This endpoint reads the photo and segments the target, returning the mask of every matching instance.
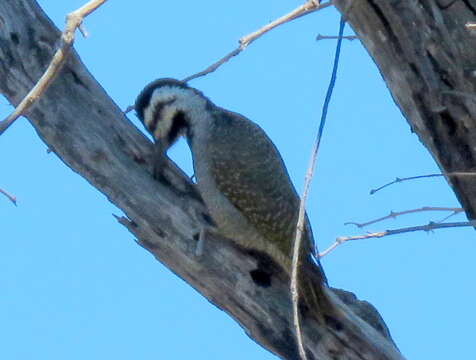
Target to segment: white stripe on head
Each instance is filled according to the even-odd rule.
[[[144,124],[148,130],[152,133],[153,137],[157,139],[164,136],[169,132],[172,126],[172,120],[177,111],[176,107],[174,104],[176,97],[173,92],[167,91],[163,92],[164,88],[157,88],[152,94],[149,105],[144,109]],[[171,86],[166,88],[171,89]]]
[[[193,121],[197,111],[203,111],[207,101],[205,98],[196,93],[191,89],[183,88],[175,86],[164,86],[158,88],[153,91],[149,104],[144,111],[144,124],[155,139],[165,138],[171,129],[173,120],[178,111],[186,112]]]

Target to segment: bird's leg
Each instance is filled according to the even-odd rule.
[[[156,141],[154,144],[153,168],[153,176],[155,180],[159,181],[164,180],[164,174],[163,170],[166,164],[166,156],[164,144],[160,141]]]
[[[167,166],[167,162],[166,147],[162,141],[158,140],[154,144],[153,169],[153,175],[154,179],[162,183],[171,184],[167,179],[164,172],[164,168]],[[212,219],[206,214],[204,214],[204,220],[210,225],[206,225],[193,237],[198,240],[195,251],[195,255],[200,258],[203,254],[205,243],[205,239],[207,235],[211,230],[211,228],[214,224]],[[203,201],[200,196],[196,190],[192,185],[191,189],[195,197],[201,201]],[[192,179],[196,176],[193,174]]]

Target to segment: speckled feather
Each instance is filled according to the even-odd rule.
[[[211,113],[213,126],[209,129],[206,151],[211,174],[217,188],[267,242],[273,245],[282,255],[276,254],[274,248],[265,248],[267,253],[289,272],[300,203],[299,197],[291,181],[283,161],[276,147],[260,127],[241,115],[217,107]],[[310,311],[316,311],[316,316],[322,320],[324,312],[332,313],[333,308],[327,297],[320,291],[321,284],[328,282],[321,267],[314,266],[311,255],[314,250],[314,242],[311,228],[306,214],[301,250],[301,264],[299,276],[299,290]],[[249,248],[263,249],[262,244],[246,243]],[[234,227],[234,237],[238,238]]]
[[[262,236],[275,244],[287,258],[291,256],[299,208],[299,198],[289,177],[282,159],[277,149],[261,128],[239,114],[220,109],[220,111],[212,113],[215,119],[214,126],[209,135],[208,152],[211,162],[211,169],[218,188],[228,199],[248,220]],[[312,235],[308,223],[305,230],[303,241],[303,250],[307,252],[312,251],[313,245]]]

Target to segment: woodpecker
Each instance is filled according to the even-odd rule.
[[[291,181],[281,156],[273,143],[259,126],[240,114],[218,107],[199,91],[178,80],[166,78],[153,81],[145,87],[136,99],[135,108],[138,117],[155,141],[159,167],[166,152],[181,135],[185,137],[191,150],[197,188],[219,233],[242,247],[269,257],[287,273],[291,274],[291,261],[300,201],[299,197]],[[322,289],[327,283],[323,270],[313,259],[314,243],[310,225],[306,215],[305,227],[302,242],[299,284],[299,290],[307,309],[317,312],[319,319],[332,305]]]

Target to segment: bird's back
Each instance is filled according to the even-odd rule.
[[[213,113],[213,120],[209,130],[207,139],[203,139],[199,151],[207,158],[205,170],[197,169],[197,160],[195,164],[199,188],[214,186],[239,213],[243,214],[250,226],[277,249],[286,258],[290,259],[291,255],[299,208],[299,198],[291,181],[283,161],[277,149],[262,129],[254,123],[239,114],[220,109]],[[224,224],[219,224],[225,231],[229,237],[237,236],[239,231],[243,231],[243,219],[236,219],[236,216],[227,216]],[[217,205],[215,200],[205,195],[204,202],[212,202],[209,207],[212,217],[221,219],[228,210],[221,208]],[[307,222],[303,242],[303,250],[308,253],[312,251],[313,245],[312,233]],[[248,247],[260,246],[258,244],[244,244]],[[234,218],[238,224],[233,226]],[[200,184],[203,180],[209,184]],[[258,238],[251,241],[260,241]]]

